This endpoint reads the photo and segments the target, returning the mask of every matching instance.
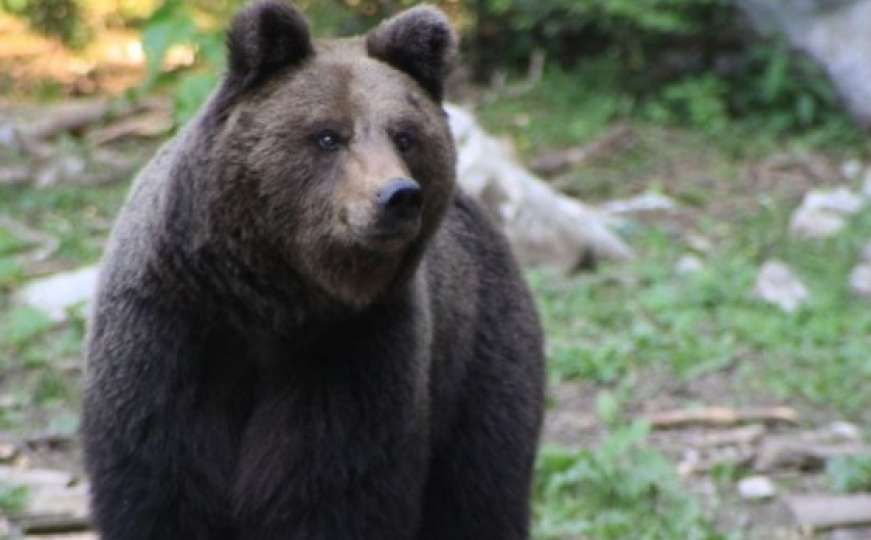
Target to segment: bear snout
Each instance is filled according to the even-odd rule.
[[[382,188],[377,193],[375,199],[375,220],[372,238],[382,244],[401,245],[415,236],[420,228],[423,193],[418,183],[413,180],[405,178],[393,178]]]
[[[377,194],[376,203],[383,218],[400,221],[416,217],[419,213],[422,203],[422,191],[418,183],[412,180],[404,178],[395,178]]]

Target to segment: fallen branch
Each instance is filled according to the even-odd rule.
[[[816,470],[822,468],[828,460],[838,457],[865,455],[871,453],[871,448],[865,445],[856,443],[838,444],[816,444],[805,441],[785,440],[766,440],[760,448],[754,463],[754,469],[758,471],[769,471],[780,468],[793,468],[803,470]]]
[[[787,496],[786,503],[799,525],[805,528],[815,531],[840,527],[852,527],[871,524],[871,495],[836,496],[820,495]]]
[[[101,120],[107,116],[111,110],[112,102],[106,98],[98,100],[70,103],[49,108],[41,115],[44,119],[36,122],[30,126],[22,130],[22,135],[27,139],[47,139],[67,131],[76,131]]]
[[[709,407],[707,408],[667,411],[650,415],[646,419],[654,429],[667,429],[684,428],[692,426],[715,427],[728,427],[748,423],[762,423],[767,424],[776,423],[797,424],[799,416],[794,409],[786,407],[777,407],[740,410],[723,407]]]
[[[530,166],[531,170],[544,176],[553,176],[566,170],[592,161],[621,150],[633,144],[635,138],[633,129],[628,124],[619,124],[607,132],[603,137],[587,145],[575,147],[545,154],[535,159]]]
[[[713,448],[725,446],[746,446],[755,444],[760,441],[766,432],[766,427],[760,424],[753,424],[718,432],[706,433],[689,441],[690,445],[700,448]]]
[[[47,535],[51,534],[84,532],[91,529],[91,525],[90,520],[86,517],[57,514],[29,514],[14,518],[23,533],[34,535]]]
[[[153,109],[121,119],[107,126],[93,130],[88,135],[88,140],[95,145],[101,145],[124,138],[133,137],[151,138],[167,134],[173,128],[174,122],[170,111],[165,109]]]

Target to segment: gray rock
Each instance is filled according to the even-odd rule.
[[[869,241],[863,248],[860,255],[862,262],[871,262],[871,241]]]
[[[801,204],[792,215],[790,222],[790,231],[795,236],[812,239],[828,238],[838,233],[846,224],[845,216],[853,214],[861,210],[865,203],[863,198],[845,187],[828,190],[815,190],[807,193]]]
[[[843,163],[841,167],[841,172],[843,176],[847,179],[855,179],[859,177],[863,169],[863,165],[861,161],[855,159],[851,159]]]
[[[753,500],[768,499],[774,497],[777,491],[773,482],[767,476],[751,476],[743,479],[738,483],[738,492],[741,498],[748,500]]]
[[[766,302],[777,306],[787,313],[793,313],[809,299],[809,293],[803,283],[797,278],[789,267],[778,261],[767,261],[761,268],[754,287],[754,296]]]
[[[675,271],[677,274],[684,275],[692,274],[701,271],[704,267],[703,261],[694,255],[683,255],[677,262],[675,266]]]
[[[795,48],[807,54],[823,67],[834,84],[852,115],[860,125],[871,128],[871,61],[871,33],[867,30],[871,17],[871,0],[737,0],[737,4],[747,14],[756,28],[766,34],[778,33],[784,35]]]
[[[558,192],[545,182],[528,171],[514,158],[510,145],[485,132],[469,111],[453,105],[445,105],[458,150],[458,177],[463,189],[481,203],[507,235],[520,262],[527,265],[549,266],[568,271],[573,270],[590,258],[623,261],[633,258],[633,252],[612,230],[612,226],[619,222],[599,210]]]
[[[16,293],[16,299],[18,303],[32,307],[43,312],[53,320],[59,322],[66,318],[68,309],[82,303],[87,304],[93,297],[96,291],[97,277],[98,270],[96,266],[89,266],[72,271],[29,282],[25,287]]]
[[[862,438],[862,433],[860,428],[856,425],[852,423],[844,421],[834,421],[827,427],[827,431],[837,440],[852,442],[859,442]]]
[[[864,298],[871,298],[871,262],[864,262],[855,267],[852,271],[849,277],[849,289],[855,294]]]

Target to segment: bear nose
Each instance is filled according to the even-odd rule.
[[[376,201],[381,210],[391,215],[398,217],[411,217],[416,214],[422,204],[422,192],[418,183],[412,180],[404,178],[395,178],[389,182],[387,186],[378,193]]]

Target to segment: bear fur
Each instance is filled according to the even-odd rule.
[[[543,339],[533,302],[504,239],[472,201],[455,189],[455,152],[442,107],[443,82],[457,41],[444,15],[433,7],[416,7],[386,21],[362,38],[312,41],[305,19],[294,8],[273,0],[248,5],[233,19],[228,39],[228,72],[201,112],[138,174],[106,250],[87,345],[87,374],[82,428],[86,467],[91,480],[93,522],[104,540],[412,540],[517,540],[528,538],[530,485],[543,408]],[[403,178],[403,218],[384,229],[384,192]]]

